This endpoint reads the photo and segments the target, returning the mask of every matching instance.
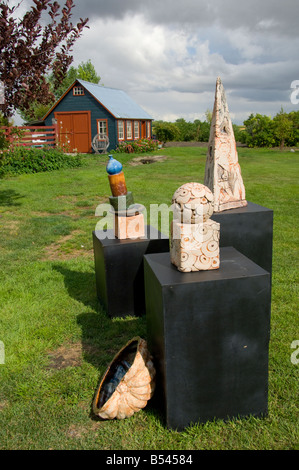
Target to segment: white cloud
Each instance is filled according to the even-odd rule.
[[[177,27],[163,23],[154,24],[148,21],[144,15],[138,14],[120,19],[96,19],[90,22],[90,28],[77,43],[75,50],[75,64],[90,58],[105,85],[125,90],[156,119],[175,119],[182,116],[189,120],[203,116],[206,110],[213,107],[215,84],[217,76],[221,77],[227,92],[231,112],[241,123],[252,111],[266,114],[274,109],[278,112],[282,104],[286,108],[289,103],[289,88],[292,80],[297,79],[297,64],[292,58],[299,44],[297,40],[293,40],[287,53],[280,38],[268,34],[265,38],[261,32],[252,35],[247,27],[239,27],[231,31],[218,26],[202,29]],[[277,48],[277,58],[271,45]]]
[[[87,0],[77,3],[74,9],[74,18],[88,16],[90,29],[86,29],[74,48],[74,66],[90,59],[102,79],[102,83],[107,86],[123,89],[156,119],[174,120],[180,117],[190,120],[204,117],[205,110],[213,107],[216,78],[220,75],[227,93],[229,107],[233,118],[241,123],[251,112],[275,115],[282,105],[286,110],[291,109],[299,110],[299,105],[290,104],[291,81],[299,79],[298,61],[299,37],[298,19],[299,3],[292,0],[286,0],[282,3],[275,0],[215,0],[208,2],[201,0],[154,0],[150,2],[142,0]],[[21,6],[32,5],[32,1],[24,0]]]

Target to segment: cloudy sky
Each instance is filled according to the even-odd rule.
[[[169,0],[75,0],[73,20],[89,17],[89,27],[75,45],[73,53],[75,66],[90,59],[105,86],[123,89],[148,112],[156,119],[173,121],[181,116],[188,121],[204,119],[206,110],[213,108],[216,79],[220,76],[226,91],[230,111],[233,122],[240,124],[253,112],[274,116],[283,105],[284,111],[299,110],[299,104],[291,104],[292,82],[299,79],[299,0]],[[33,4],[33,0],[23,0],[20,10]]]

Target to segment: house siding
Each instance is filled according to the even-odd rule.
[[[99,103],[87,90],[84,90],[84,95],[73,96],[73,90],[71,89],[46,118],[45,121],[45,125],[52,125],[52,121],[55,117],[54,113],[60,112],[91,111],[91,139],[97,134],[97,119],[107,119],[108,125],[109,146],[108,151],[115,149],[118,144],[117,135],[117,120],[102,106]],[[59,128],[59,121],[58,123],[58,130]]]
[[[54,107],[44,121],[45,125],[52,125],[52,121],[55,117],[55,113],[67,113],[89,111],[91,121],[90,125],[91,131],[91,141],[98,132],[97,125],[97,120],[106,119],[108,126],[108,131],[109,143],[108,152],[116,148],[119,144],[118,137],[118,120],[124,121],[125,127],[124,140],[127,141],[126,128],[126,121],[129,120],[132,122],[132,130],[133,140],[135,140],[134,135],[134,123],[135,121],[139,122],[139,138],[142,138],[142,122],[150,122],[150,129],[152,125],[152,121],[149,119],[136,119],[116,118],[98,101],[94,97],[84,86],[84,95],[73,95],[73,86],[69,90]],[[58,124],[58,131],[59,129],[59,121]]]

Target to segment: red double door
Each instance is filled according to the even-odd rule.
[[[80,111],[76,112],[58,112],[54,113],[55,118],[57,121],[59,140],[60,146],[67,152],[73,153],[71,152],[87,153],[91,152],[91,120],[90,111]]]

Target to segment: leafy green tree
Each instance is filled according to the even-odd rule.
[[[283,108],[281,108],[280,112],[274,117],[273,122],[274,135],[276,136],[279,142],[280,146],[280,150],[283,150],[286,141],[287,139],[289,143],[292,142],[292,139],[293,123],[288,114],[284,112]]]
[[[174,141],[179,140],[180,136],[180,133],[178,128],[176,124],[170,122],[156,121],[153,125],[153,133],[159,141],[163,142]]]
[[[180,137],[179,140],[184,141],[190,141],[195,140],[196,136],[196,130],[194,124],[190,122],[186,122],[184,118],[180,118],[176,120],[175,124],[178,128]]]
[[[242,140],[248,147],[272,147],[276,141],[274,133],[273,124],[271,117],[265,115],[257,114],[255,115],[251,114],[248,119],[244,121],[245,128]]]
[[[291,146],[299,146],[299,111],[293,111],[288,114],[288,116],[292,123],[292,139],[291,141],[287,140],[287,144]]]
[[[197,129],[196,140],[199,142],[207,142],[209,141],[210,131],[210,124],[208,121],[204,121],[202,122],[198,120],[194,122],[197,123]]]
[[[92,64],[90,59],[88,61],[80,63],[78,67],[71,66],[67,72],[66,76],[59,86],[56,85],[55,78],[52,72],[47,78],[47,82],[49,83],[50,89],[54,96],[51,102],[46,105],[37,100],[31,102],[30,106],[25,110],[18,110],[18,112],[24,121],[24,122],[37,121],[41,120],[50,108],[76,79],[81,79],[98,84],[102,78],[96,73],[95,67]]]
[[[212,112],[210,109],[207,109],[205,113],[206,118],[206,122],[210,125],[211,125],[213,113]]]
[[[59,86],[55,86],[53,74],[49,76],[48,80],[50,84],[50,87],[55,97],[55,100],[59,99],[60,97],[71,84],[77,79],[81,79],[89,82],[98,84],[100,82],[101,78],[97,73],[94,66],[89,58],[89,60],[85,62],[81,62],[78,67],[71,66],[67,72],[66,76],[62,82]]]

